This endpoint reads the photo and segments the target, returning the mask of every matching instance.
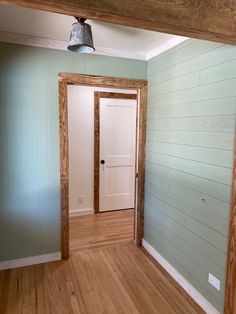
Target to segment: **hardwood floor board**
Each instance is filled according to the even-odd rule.
[[[91,248],[107,246],[126,242],[130,242],[133,240],[134,230],[134,210],[130,209],[130,210],[117,211],[111,212],[105,212],[100,214],[78,217],[72,217],[70,220],[70,248],[71,254],[81,249],[87,249]]]
[[[187,294],[171,277],[155,260],[146,254],[140,256],[138,251],[134,250],[135,258],[140,265],[141,269],[146,273],[147,279],[152,282],[156,289],[159,289],[164,297],[167,298],[169,303],[176,312],[181,313],[205,313],[201,309]],[[183,309],[182,297],[187,298],[189,302],[186,302]],[[150,265],[150,269],[147,268],[147,261],[144,255],[148,256],[148,262]],[[158,281],[156,277],[158,273],[159,279]],[[159,272],[156,272],[156,268],[160,270]],[[176,289],[172,289],[174,284]]]
[[[175,314],[200,314],[204,313],[194,302],[163,269],[138,247],[132,244],[134,215],[132,210],[120,212],[104,213],[92,216],[72,218],[70,223],[71,227],[70,233],[71,239],[71,255],[69,260],[49,263],[4,271],[0,271],[0,314],[114,314]]]
[[[150,282],[144,281],[144,274],[137,269],[137,264],[132,262],[132,257],[130,254],[127,259],[124,248],[120,247],[118,248],[114,248],[111,250],[104,252],[105,257],[107,265],[113,268],[113,272],[117,275],[120,281],[125,289],[131,297],[133,301],[137,308],[138,312],[142,313],[145,308],[146,313],[164,313],[161,309],[163,305],[168,313],[174,313],[169,307],[166,301],[160,300],[160,296],[159,291],[152,291],[150,286]],[[156,308],[156,304],[159,304]]]

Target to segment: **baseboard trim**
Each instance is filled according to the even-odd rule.
[[[205,297],[200,294],[179,272],[163,257],[149,244],[146,240],[142,239],[142,245],[145,250],[167,271],[170,275],[191,297],[206,313],[211,314],[220,314],[205,298]]]
[[[86,209],[78,210],[70,211],[69,213],[69,217],[72,217],[81,216],[94,214],[94,210],[93,208],[90,208]]]
[[[53,253],[42,255],[35,256],[17,259],[0,262],[0,270],[4,270],[22,267],[51,262],[61,260],[61,252],[57,252]]]

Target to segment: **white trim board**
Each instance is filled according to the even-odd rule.
[[[175,37],[169,40],[165,43],[147,53],[146,58],[147,61],[163,53],[188,40],[189,39],[188,37],[176,36]]]
[[[81,209],[70,211],[69,212],[69,217],[72,217],[81,216],[94,214],[94,210],[93,208],[90,208],[86,209]]]
[[[20,34],[4,32],[0,31],[0,42],[20,44],[21,45],[33,46],[38,47],[56,49],[67,51],[70,53],[67,49],[68,43],[67,41],[47,38],[37,37],[36,36]],[[146,54],[144,53],[125,50],[114,49],[110,48],[96,46],[94,54],[97,55],[104,55],[108,56],[126,58],[142,60],[146,60]]]
[[[192,298],[207,314],[220,314],[205,298],[205,297],[200,294],[179,272],[163,257],[149,244],[146,240],[142,239],[142,245],[151,256],[169,273],[176,281]]]
[[[117,49],[95,46],[96,49],[94,53],[96,55],[104,55],[108,56],[126,58],[147,61],[153,58],[158,55],[159,55],[172,48],[189,39],[190,38],[179,36],[175,36],[175,37],[160,45],[156,48],[148,52],[149,53],[133,51]],[[68,41],[46,38],[29,35],[12,33],[0,31],[0,42],[20,44],[21,45],[32,46],[46,48],[57,49],[67,51]]]
[[[61,260],[61,252],[56,252],[54,253],[53,253],[42,255],[35,256],[17,259],[0,262],[0,270],[12,269],[15,268],[33,265],[57,261]]]

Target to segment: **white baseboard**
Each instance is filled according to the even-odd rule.
[[[69,211],[69,217],[72,217],[81,216],[94,214],[94,209],[92,208],[87,208],[89,209],[84,209]]]
[[[142,245],[151,256],[169,273],[176,281],[192,298],[207,314],[219,314],[219,312],[196,290],[179,272],[164,258],[147,242],[143,239],[142,240]]]
[[[61,252],[57,252],[53,253],[42,255],[35,256],[17,259],[0,262],[0,270],[12,269],[15,268],[39,264],[50,262],[57,261],[61,260]]]

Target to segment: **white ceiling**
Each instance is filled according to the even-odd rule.
[[[52,48],[66,49],[71,29],[71,25],[76,22],[75,17],[14,6],[4,5],[0,4],[0,41],[12,42]],[[97,54],[102,54],[146,60],[161,52],[167,48],[171,47],[187,39],[182,37],[140,29],[123,26],[91,20],[86,20],[92,27],[94,43]]]

